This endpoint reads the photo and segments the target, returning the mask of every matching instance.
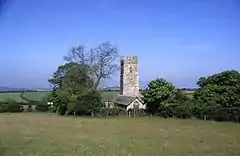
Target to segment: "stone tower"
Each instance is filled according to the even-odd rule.
[[[120,62],[121,64],[120,81],[120,93],[121,95],[130,96],[138,97],[140,95],[139,90],[139,81],[138,64],[138,57],[136,56],[126,56],[128,57],[123,57]]]

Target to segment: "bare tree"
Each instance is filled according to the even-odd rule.
[[[119,65],[115,62],[118,57],[118,51],[117,47],[108,42],[102,42],[98,47],[89,49],[82,45],[75,47],[72,48],[67,55],[68,56],[64,56],[64,60],[68,62],[73,62],[81,64],[85,64],[90,70],[95,80],[93,87],[93,89],[97,89],[99,85],[102,80],[110,77],[113,73],[119,69]]]

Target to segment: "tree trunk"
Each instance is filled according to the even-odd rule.
[[[91,116],[94,116],[94,112],[92,110],[91,112]]]
[[[94,83],[93,89],[97,89],[98,85],[100,84],[101,78],[99,77],[98,76],[95,84]]]

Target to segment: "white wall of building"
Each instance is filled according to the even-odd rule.
[[[138,104],[139,109],[146,109],[146,105],[142,103],[137,99],[135,99],[131,104],[127,106],[127,110],[132,109],[134,108],[134,104]]]

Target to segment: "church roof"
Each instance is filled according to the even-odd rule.
[[[117,97],[112,100],[112,102],[116,103],[114,104],[126,105],[126,106],[130,104],[136,99],[139,97],[128,96],[122,95],[118,95]]]

